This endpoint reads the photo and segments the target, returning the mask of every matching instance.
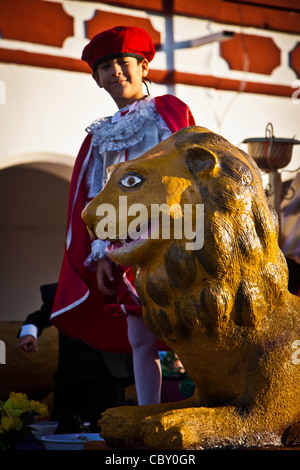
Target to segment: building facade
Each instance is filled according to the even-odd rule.
[[[0,0],[0,111],[1,133],[0,145],[1,237],[1,269],[0,280],[1,298],[0,321],[22,320],[40,305],[39,285],[57,281],[63,252],[69,182],[75,158],[85,134],[86,127],[96,118],[114,113],[117,107],[104,90],[98,88],[92,77],[87,65],[80,60],[82,50],[92,36],[102,30],[121,24],[143,27],[152,37],[158,52],[150,65],[151,95],[156,96],[170,92],[189,104],[197,124],[221,134],[234,144],[246,150],[242,140],[251,137],[264,137],[267,124],[272,122],[275,137],[300,138],[300,8],[298,0],[149,0],[81,1],[65,0]],[[291,163],[282,174],[282,180],[294,178],[300,165],[300,148],[295,146]]]

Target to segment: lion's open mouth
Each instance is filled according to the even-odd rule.
[[[115,240],[110,240],[109,244],[106,248],[106,252],[109,254],[117,250],[128,251],[134,250],[143,244],[147,243],[147,242],[151,237],[151,233],[154,229],[153,224],[150,220],[148,223],[142,226],[138,232],[135,232],[133,237],[129,235],[125,238],[119,238]]]
[[[140,240],[140,238],[136,239],[133,239],[129,237],[127,237],[124,241],[124,239],[122,240],[110,241],[109,245],[107,247],[107,251],[111,252],[112,251],[122,248],[126,245],[136,242]]]

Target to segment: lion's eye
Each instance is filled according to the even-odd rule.
[[[139,184],[143,182],[144,180],[143,178],[135,174],[126,174],[120,181],[120,182],[124,187],[128,188],[132,188]]]

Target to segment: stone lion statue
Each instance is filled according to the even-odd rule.
[[[114,206],[117,219],[107,252],[113,261],[122,265],[135,266],[135,286],[143,306],[143,317],[148,327],[161,340],[176,352],[195,385],[194,397],[179,402],[145,406],[127,406],[108,410],[100,417],[101,435],[112,448],[182,449],[198,449],[220,447],[278,445],[288,442],[288,437],[300,420],[300,298],[288,293],[288,272],[285,259],[278,245],[278,220],[264,193],[260,172],[252,158],[220,136],[200,126],[182,129],[137,159],[110,167],[106,185],[83,212],[83,219],[95,237],[101,236],[100,223],[104,216],[99,216],[99,206],[105,203]],[[153,229],[150,213],[154,204],[176,208],[169,211],[170,223],[170,237],[151,236]],[[197,207],[202,207],[202,243],[197,243],[182,229],[182,236],[178,237],[178,220],[183,226],[188,213],[184,210],[185,206],[191,210],[189,215],[195,216]],[[147,207],[148,219],[139,222],[140,235],[124,240],[130,231],[124,234],[124,219],[126,215],[126,228],[138,223],[132,214],[119,213],[120,196],[126,196],[127,207]],[[194,216],[190,232],[199,234],[200,230]]]

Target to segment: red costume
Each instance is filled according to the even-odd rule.
[[[70,187],[67,226],[67,232],[70,233],[63,260],[55,302],[51,318],[53,324],[65,334],[85,341],[92,346],[104,351],[119,352],[129,352],[131,348],[127,336],[127,326],[126,317],[120,309],[114,313],[105,311],[104,304],[116,304],[116,299],[104,296],[98,289],[95,272],[85,268],[84,263],[90,252],[91,241],[84,223],[80,217],[87,200],[84,181],[84,173],[92,150],[91,141],[91,135],[87,135],[82,145],[75,163]],[[187,126],[195,124],[194,119],[189,109],[183,102],[171,95],[165,95],[154,99],[157,110],[172,133]]]
[[[110,137],[104,137],[101,141],[93,141],[94,136],[90,134],[84,140],[75,163],[70,187],[67,226],[67,241],[58,286],[51,318],[52,323],[65,334],[85,341],[93,347],[107,352],[130,352],[131,348],[127,335],[127,321],[120,304],[125,304],[128,313],[138,310],[141,314],[141,306],[136,304],[131,297],[123,280],[119,283],[120,289],[117,297],[108,297],[102,294],[97,286],[96,273],[85,266],[91,250],[91,241],[84,223],[81,218],[81,214],[88,200],[87,179],[87,171],[89,163],[93,157],[93,149],[98,146],[100,153],[104,151],[105,144],[110,142]],[[146,59],[150,62],[154,58],[155,50],[151,38],[148,33],[140,28],[135,28],[120,26],[97,34],[83,50],[82,59],[90,65],[91,69],[95,72],[100,63],[115,57],[132,56],[141,60]],[[189,109],[183,102],[171,95],[165,95],[149,101],[149,106],[154,106],[155,110],[147,116],[143,127],[144,137],[141,129],[137,131],[139,135],[148,146],[147,150],[158,141],[158,133],[152,140],[152,134],[145,130],[147,123],[153,123],[152,117],[157,114],[167,130],[168,135],[177,131],[182,128],[195,124],[194,119]],[[129,148],[134,148],[138,153],[135,157],[141,155],[145,150],[130,143]],[[132,269],[127,269],[128,281],[134,284]],[[97,169],[97,177],[101,173]],[[126,116],[130,117],[130,110]],[[100,127],[106,124],[100,123]],[[116,132],[113,127],[112,133]]]

